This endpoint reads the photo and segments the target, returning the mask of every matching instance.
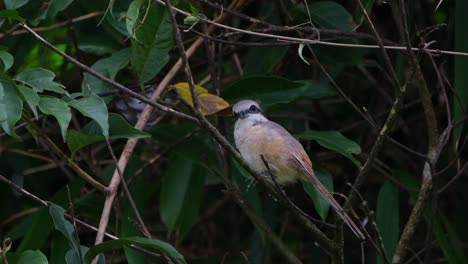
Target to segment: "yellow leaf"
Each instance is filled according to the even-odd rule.
[[[173,86],[178,92],[185,101],[193,107],[193,102],[190,91],[189,86],[190,85],[186,82],[181,82],[179,83],[173,85]],[[199,85],[195,85],[195,92],[199,95],[203,94],[208,93],[208,90]]]
[[[198,96],[200,104],[200,110],[203,115],[211,115],[217,113],[230,107],[230,104],[223,99],[215,95],[209,93],[207,89],[199,85],[195,85],[195,91]],[[186,82],[182,82],[174,85],[171,87],[175,88],[182,98],[186,102],[193,107],[193,102],[188,83]],[[232,111],[228,111],[229,113]]]
[[[219,112],[231,106],[230,105],[230,104],[220,97],[217,96],[212,94],[206,93],[199,95],[200,108],[200,112],[201,111],[203,115],[211,115]]]

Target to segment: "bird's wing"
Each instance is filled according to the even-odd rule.
[[[365,241],[365,237],[360,229],[338,203],[331,194],[319,180],[315,175],[310,164],[308,167],[303,159],[294,153],[292,153],[293,157],[292,161],[294,164],[307,178],[328,202],[330,205],[343,220],[357,237]]]

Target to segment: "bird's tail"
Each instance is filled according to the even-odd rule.
[[[300,158],[293,154],[295,163],[299,168],[304,173],[307,178],[321,194],[323,198],[325,198],[338,215],[357,237],[365,241],[365,237],[361,230],[354,222],[339,204],[334,198],[331,194],[315,175],[313,171],[308,168]]]

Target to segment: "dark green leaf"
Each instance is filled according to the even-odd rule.
[[[25,23],[25,19],[20,16],[19,15],[16,10],[1,10],[0,13],[0,18],[4,18],[13,19],[22,23]]]
[[[31,88],[23,84],[20,84],[18,87],[19,90],[25,100],[33,113],[34,113],[35,117],[38,117],[37,106],[40,100],[40,98],[36,91],[35,91]]]
[[[0,74],[0,126],[7,134],[11,135],[15,135],[14,130],[15,125],[21,117],[23,107],[23,103],[19,94],[18,94],[16,85],[6,76]]]
[[[131,51],[130,48],[125,48],[114,53],[109,57],[102,59],[98,60],[91,68],[102,75],[111,79],[114,80],[118,72],[129,64],[130,56]],[[85,73],[85,77],[82,84],[82,91],[84,95],[89,95],[89,90],[97,94],[110,91],[114,89],[110,84],[106,83],[87,73]]]
[[[71,153],[71,157],[73,158],[76,152],[77,151],[82,148],[86,146],[90,145],[94,143],[100,142],[105,140],[105,137],[100,135],[91,135],[83,133],[80,132],[73,129],[68,130],[67,139],[67,145]]]
[[[67,104],[63,101],[57,98],[53,97],[44,97],[46,96],[42,97],[41,96],[38,106],[41,111],[45,114],[54,116],[57,120],[61,129],[62,137],[65,143],[67,132],[68,127],[71,120],[71,113],[70,109]]]
[[[42,208],[31,216],[31,221],[27,227],[26,232],[19,245],[16,252],[22,252],[29,249],[35,249],[40,248],[44,245],[53,229],[52,221],[50,221],[50,216],[47,208]]]
[[[243,77],[246,77],[258,75],[266,75],[271,74],[273,69],[278,63],[282,61],[288,50],[288,46],[279,46],[275,47],[253,47],[248,50],[247,59],[245,66],[244,65]]]
[[[49,208],[49,212],[52,218],[54,225],[55,229],[57,230],[65,236],[70,244],[73,250],[78,251],[78,247],[79,245],[74,236],[74,227],[69,221],[64,218],[65,209],[55,204],[51,204]]]
[[[46,257],[41,251],[37,250],[29,250],[25,251],[21,254],[17,264],[30,264],[32,263],[37,264],[47,264],[48,262]]]
[[[109,113],[108,119],[109,127],[109,137],[113,139],[128,138],[144,138],[151,137],[151,135],[145,132],[139,130],[127,123],[127,121],[121,116],[117,114],[113,113]],[[103,135],[102,130],[96,121],[92,121],[85,126],[81,131],[82,132],[91,135]]]
[[[325,221],[327,217],[329,211],[330,205],[328,201],[323,197],[309,181],[302,181],[303,188],[311,198],[314,204],[315,209],[321,218]],[[323,168],[315,164],[314,169],[315,174],[320,181],[326,188],[332,194],[334,190],[333,186],[333,182],[332,175],[327,171]]]
[[[80,246],[81,254],[81,258],[77,251],[72,249],[67,252],[65,256],[66,264],[82,264],[84,260],[84,258],[86,254],[89,250],[89,248],[85,246],[81,245]],[[98,262],[96,263],[100,264],[104,264],[106,263],[104,255],[99,255]]]
[[[134,245],[150,249],[155,249],[159,251],[164,252],[176,261],[176,263],[186,263],[183,257],[175,248],[168,244],[162,241],[155,239],[151,239],[140,237],[130,237],[128,238],[124,238],[113,240],[107,241],[91,248],[86,255],[85,259],[87,263],[91,262],[97,255],[111,249],[126,246]]]
[[[1,66],[3,63],[3,67],[0,69],[3,71],[7,71],[13,64],[14,59],[12,55],[5,51],[0,51],[0,58]]]
[[[193,168],[193,163],[179,155],[172,155],[168,161],[168,165],[163,176],[160,197],[160,213],[162,221],[172,230],[176,228],[177,222],[182,212],[187,191],[191,188],[190,181]]]
[[[97,122],[101,129],[102,134],[107,138],[109,137],[109,129],[108,114],[107,107],[104,101],[98,96],[94,94],[90,95],[77,100],[74,99],[68,102],[68,105],[76,109],[84,115],[88,117]]]
[[[454,87],[456,96],[453,97],[453,119],[458,120],[467,114],[468,101],[468,75],[465,73],[468,68],[468,57],[464,56],[454,56]],[[468,16],[464,10],[468,10],[468,1],[462,0],[456,0],[455,17],[455,32],[454,36],[455,40],[455,51],[462,52],[468,52],[468,39],[466,36],[466,30],[468,27]],[[454,128],[452,140],[457,146],[464,126],[462,122],[462,124]]]
[[[388,257],[391,259],[396,249],[398,243],[399,237],[399,207],[398,188],[391,181],[387,180],[380,189],[377,200],[376,213],[376,222],[381,234],[384,246]],[[377,255],[377,263],[385,263],[383,259],[380,255]]]
[[[307,140],[314,140],[322,146],[329,149],[337,152],[350,159],[357,167],[362,165],[354,158],[352,154],[360,154],[361,150],[360,146],[355,142],[343,136],[340,132],[336,131],[322,131],[308,130],[296,136],[300,139]]]
[[[52,84],[54,77],[55,79],[55,74],[52,72],[48,70],[41,68],[36,68],[34,69],[26,70],[22,72],[15,77],[15,80],[21,82],[29,84],[32,88],[39,92],[43,92],[43,90],[48,88],[47,87]]]
[[[141,25],[138,26],[135,32],[135,38],[132,38],[132,53],[131,62],[134,70],[138,75],[140,79],[140,83],[144,83],[152,79],[166,65],[169,60],[168,52],[174,45],[173,40],[172,31],[168,15],[165,7],[156,3],[154,3],[149,6],[148,14],[140,14],[140,19],[145,18]]]
[[[201,204],[206,174],[208,173],[207,169],[197,164],[193,164],[192,171],[190,178],[189,187],[186,191],[185,197],[182,209],[177,222],[178,228],[178,240],[179,242],[183,241],[186,236],[197,221],[199,214],[199,209]]]
[[[223,92],[222,97],[232,103],[245,99],[252,99],[260,101],[264,110],[268,110],[272,105],[283,103],[288,103],[298,98],[306,89],[302,83],[292,81],[278,77],[251,77],[238,81],[229,87]]]
[[[326,28],[335,29],[346,31],[352,31],[354,25],[352,17],[346,9],[341,5],[335,2],[331,1],[320,1],[312,3],[309,7],[310,15],[313,22],[318,26],[322,28]]]

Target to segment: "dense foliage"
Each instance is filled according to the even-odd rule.
[[[89,263],[94,259],[100,263],[386,263],[467,263],[468,213],[464,209],[468,203],[466,171],[465,125],[468,96],[468,21],[466,1],[382,1],[378,0],[332,1],[172,0],[176,21],[166,5],[170,1],[152,0],[121,0],[99,1],[77,0],[4,0],[0,7],[0,263]],[[315,173],[341,204],[350,203],[349,215],[366,230],[366,241],[360,241],[343,225],[316,190],[307,182],[284,186],[284,192],[253,180],[249,169],[233,147],[233,119],[229,105],[243,99],[259,100],[267,117],[283,125],[303,143],[314,164]]]

